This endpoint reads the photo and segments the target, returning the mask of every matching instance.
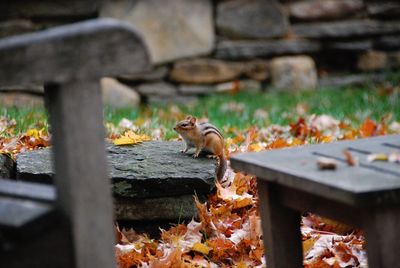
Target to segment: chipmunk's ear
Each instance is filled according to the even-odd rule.
[[[196,122],[196,118],[195,117],[191,117],[190,119],[190,123],[193,124],[197,123]]]

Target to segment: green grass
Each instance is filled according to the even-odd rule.
[[[239,129],[244,129],[254,125],[262,127],[272,124],[286,125],[297,120],[300,116],[296,108],[300,105],[308,107],[307,114],[328,114],[340,120],[349,119],[352,124],[358,124],[367,117],[377,120],[388,114],[392,114],[392,120],[400,121],[400,100],[398,90],[391,94],[380,95],[376,87],[366,86],[361,88],[335,89],[323,89],[312,92],[299,92],[295,93],[281,92],[253,93],[240,92],[236,94],[224,94],[208,96],[200,100],[197,104],[189,106],[179,106],[181,112],[199,117],[206,117],[219,128],[232,127]],[[153,106],[136,109],[114,109],[107,107],[103,110],[105,121],[117,125],[123,117],[133,121],[139,118],[150,118],[150,125],[146,126],[145,133],[157,128],[164,127],[166,131],[166,139],[177,136],[172,130],[176,118],[170,115],[170,108],[163,106]],[[17,123],[15,133],[21,133],[31,127],[40,128],[47,126],[45,109],[41,108],[0,108],[0,116],[5,116],[10,119],[15,119]],[[255,117],[254,113],[259,109],[264,110],[268,116]],[[234,103],[234,110],[224,109],[229,103]],[[238,103],[243,106],[243,110],[237,110]],[[395,76],[392,81],[399,78]]]

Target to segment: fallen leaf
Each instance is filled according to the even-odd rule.
[[[323,157],[318,157],[317,160],[317,165],[320,170],[333,170],[337,168],[337,163],[335,159]]]
[[[200,253],[201,253],[205,255],[208,255],[210,250],[210,248],[206,245],[202,243],[198,242],[197,242],[193,245],[192,250]]]
[[[354,157],[350,151],[348,150],[343,150],[343,155],[344,153],[346,163],[350,166],[354,166],[358,165],[358,159]]]
[[[387,155],[383,153],[377,153],[373,154],[369,154],[367,157],[367,161],[369,162],[378,161],[388,161],[389,159]]]

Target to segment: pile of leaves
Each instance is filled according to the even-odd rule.
[[[256,179],[251,176],[228,170],[224,181],[216,184],[216,190],[214,194],[210,195],[207,202],[202,204],[195,197],[199,218],[187,224],[179,224],[167,230],[161,230],[161,238],[157,240],[150,238],[144,234],[138,234],[133,230],[121,230],[117,227],[118,241],[116,248],[118,267],[265,267],[264,248],[262,240],[262,234],[260,218],[258,210],[258,203]],[[313,143],[321,143],[339,140],[363,138],[400,132],[399,124],[395,122],[389,123],[387,117],[377,122],[368,118],[357,128],[352,127],[349,123],[339,121],[327,115],[302,117],[288,126],[282,126],[274,125],[260,129],[254,126],[245,131],[239,131],[233,128],[225,128],[224,132],[232,135],[226,139],[226,152],[228,156],[235,153],[242,152],[268,150]],[[365,241],[362,232],[351,227],[313,214],[303,215],[301,231],[303,237],[304,261],[305,267],[311,268],[330,267],[367,267],[367,261],[364,247]]]
[[[139,234],[132,230],[121,230],[116,226],[118,242],[115,248],[118,267],[265,267],[264,248],[262,241],[262,234],[258,203],[256,179],[251,176],[228,170],[223,181],[217,184],[215,193],[209,196],[206,203],[201,203],[195,198],[199,217],[188,223],[176,225],[167,230],[161,230],[161,239],[153,239],[144,234]],[[367,118],[357,127],[345,120],[340,121],[328,115],[308,115],[299,111],[299,116],[288,125],[259,124],[244,129],[240,129],[231,125],[219,126],[225,135],[225,150],[227,156],[240,152],[270,150],[307,144],[323,143],[382,135],[400,133],[400,123],[392,120],[388,115],[377,121]],[[361,231],[334,221],[310,214],[303,216],[301,230],[303,238],[304,259],[305,267],[311,268],[322,267],[365,267],[367,262],[364,247],[365,241]],[[178,136],[171,131],[173,124],[187,115],[177,107],[172,106],[167,109],[160,109],[154,114],[148,111],[134,121],[124,118],[118,124],[106,123],[107,139],[117,145],[132,144],[149,140],[163,140],[178,139]],[[39,124],[22,133],[16,132],[16,121],[1,116],[0,121],[0,153],[10,155],[14,158],[20,152],[49,146],[50,137],[46,124]],[[267,112],[261,109],[254,111],[253,117],[262,122],[266,120]],[[220,109],[241,110],[240,104],[230,103]]]

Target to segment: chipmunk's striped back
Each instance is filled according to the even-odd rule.
[[[204,123],[200,123],[199,126],[201,130],[201,131],[205,136],[212,133],[217,134],[222,140],[223,138],[223,136],[219,130],[213,125],[207,122],[202,122]]]

